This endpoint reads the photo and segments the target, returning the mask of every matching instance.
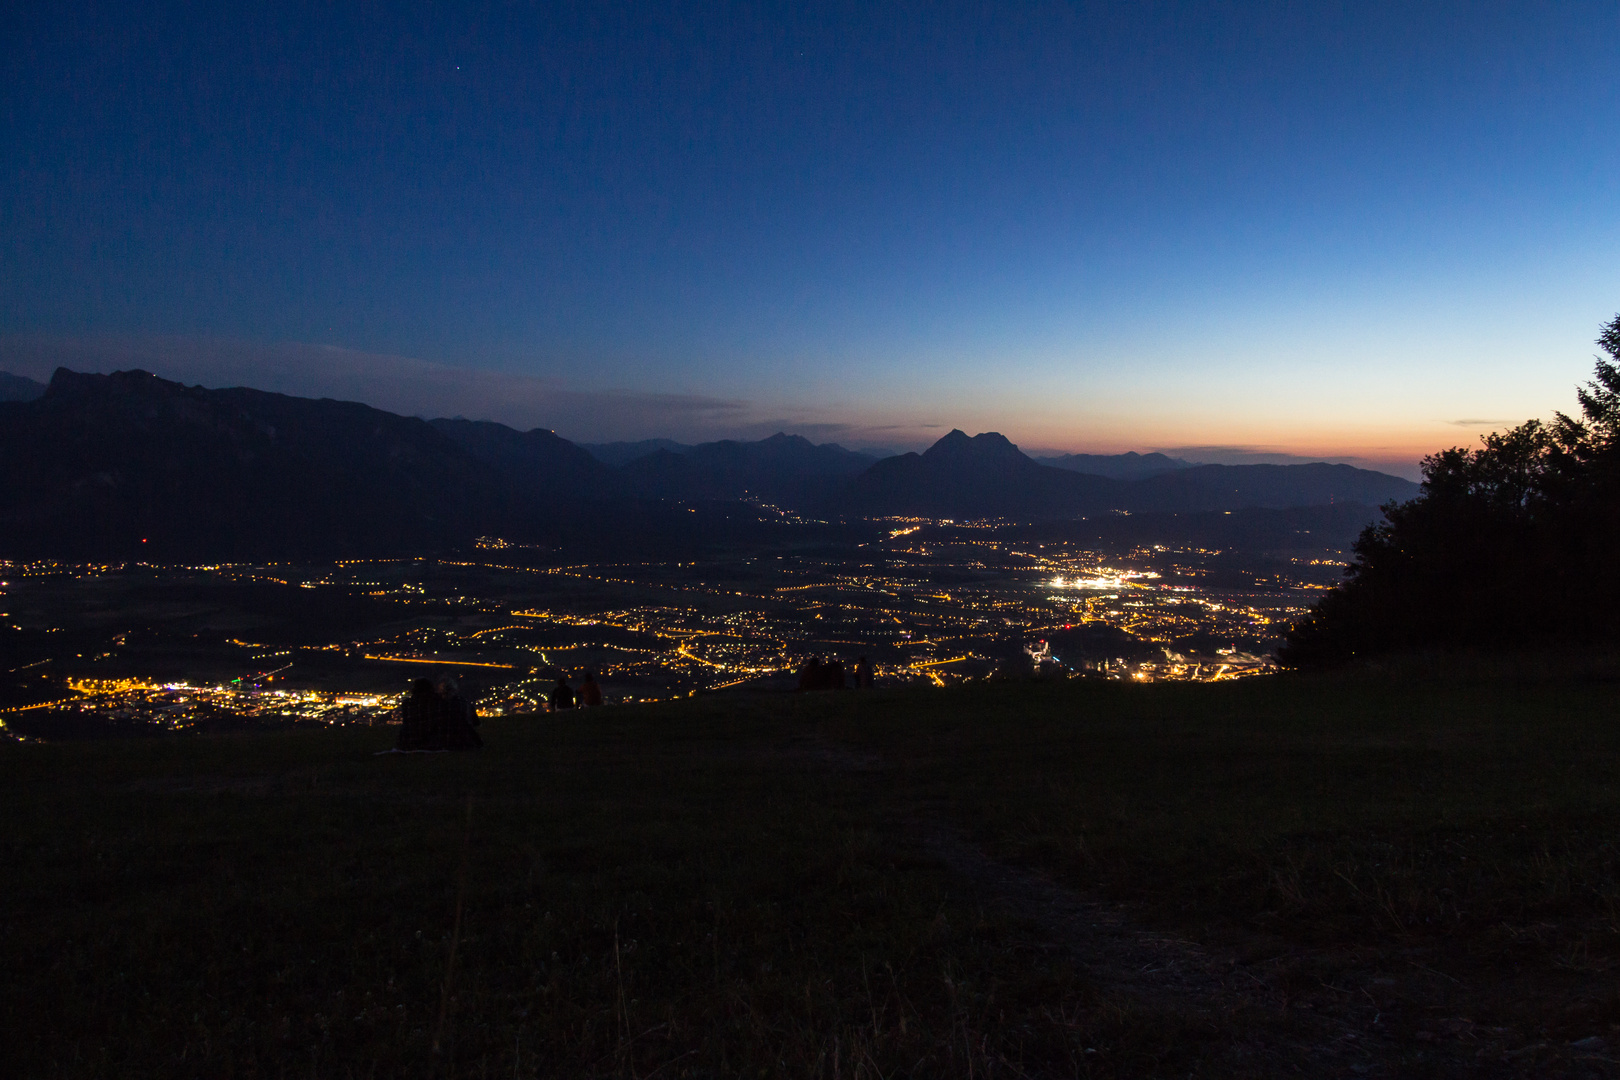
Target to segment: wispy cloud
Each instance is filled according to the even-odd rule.
[[[932,443],[937,423],[850,422],[836,417],[836,409],[788,408],[737,398],[619,388],[583,389],[540,376],[440,364],[415,358],[306,343],[255,344],[229,340],[172,337],[0,335],[0,369],[46,381],[59,365],[76,371],[101,373],[139,368],[168,379],[215,388],[241,386],[298,396],[357,401],[403,415],[495,420],[521,429],[547,427],[576,442],[604,442],[664,437],[692,443],[724,438],[759,439],[783,430],[820,442],[835,441],[848,446],[900,444],[910,449]]]
[[[451,416],[494,420],[521,428],[546,427],[585,442],[645,437],[648,432],[679,438],[714,437],[712,433],[750,424],[754,410],[749,401],[692,394],[647,392],[630,389],[579,390],[536,376],[445,365],[403,356],[371,353],[325,345],[294,343],[264,345],[206,339],[114,337],[72,338],[16,336],[0,338],[0,369],[44,380],[60,365],[77,371],[102,372],[140,368],[173,380],[215,388],[241,386],[300,396],[358,401],[396,413],[428,417]]]
[[[1517,423],[1517,421],[1506,419],[1483,419],[1468,418],[1446,421],[1447,425],[1469,428],[1497,428],[1511,426]]]
[[[396,413],[426,417],[451,416],[493,420],[522,429],[546,427],[574,441],[590,443],[663,437],[689,443],[725,438],[759,439],[781,431],[843,446],[923,450],[953,426],[979,431],[971,422],[940,420],[934,408],[913,419],[906,404],[891,408],[870,400],[857,409],[792,400],[758,401],[747,398],[622,388],[589,388],[538,375],[456,366],[413,358],[310,343],[257,344],[228,340],[172,337],[0,335],[0,369],[46,381],[57,366],[90,373],[141,368],[173,380],[215,388],[243,386],[292,395],[358,401]],[[1185,445],[1154,448],[1189,461],[1216,463],[1301,463],[1323,459],[1416,477],[1417,463],[1395,454],[1320,458],[1254,445]],[[1458,426],[1491,425],[1496,421],[1461,421]]]

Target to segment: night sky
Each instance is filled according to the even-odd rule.
[[[1620,5],[1607,4],[1014,4],[986,5],[70,4],[8,5],[0,37],[0,368],[44,378],[57,363],[90,371],[139,366],[185,381],[357,398],[400,411],[545,425],[572,439],[757,437],[781,428],[854,446],[919,447],[951,427],[1001,431],[1029,450],[1172,450],[1207,461],[1296,453],[1409,469],[1422,454],[1573,403],[1572,387],[1590,372],[1596,328],[1620,310]]]

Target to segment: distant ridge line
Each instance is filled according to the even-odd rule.
[[[356,402],[302,398],[245,388],[214,390],[171,382],[143,371],[83,375],[64,368],[31,400],[0,401],[0,557],[32,552],[54,557],[225,559],[435,551],[469,545],[480,535],[550,545],[591,543],[596,557],[635,544],[700,544],[808,523],[910,515],[943,518],[1071,519],[1113,511],[1179,513],[1352,504],[1372,506],[1415,497],[1418,484],[1350,465],[1196,465],[1159,455],[1068,456],[1154,472],[1115,478],[1033,460],[1000,433],[951,431],[925,450],[881,459],[783,432],[754,442],[731,440],[693,445],[665,442],[616,466],[547,429],[519,430],[491,421],[405,417]]]

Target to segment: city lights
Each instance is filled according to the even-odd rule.
[[[879,685],[945,685],[993,676],[1091,677],[1146,682],[1166,680],[1225,681],[1269,672],[1275,641],[1341,573],[1343,563],[1319,551],[1236,571],[1223,551],[1160,544],[1105,553],[1076,543],[1031,540],[1027,524],[908,519],[878,521],[878,537],[846,552],[764,554],[727,561],[522,562],[515,545],[489,539],[467,555],[442,559],[345,560],[322,564],[168,566],[40,562],[5,564],[6,596],[18,632],[67,641],[82,632],[28,615],[30,590],[106,589],[108,582],[186,581],[218,589],[280,589],[310,598],[362,598],[376,628],[346,637],[325,636],[319,625],[239,630],[213,638],[213,674],[177,681],[146,676],[136,656],[161,656],[159,631],[121,631],[36,662],[69,675],[3,714],[20,718],[58,712],[178,730],[206,729],[228,716],[265,723],[382,723],[409,678],[460,675],[475,682],[479,711],[496,715],[541,709],[557,677],[594,671],[610,703],[662,700],[708,691],[791,690],[807,660],[868,658]],[[187,633],[182,644],[188,656],[204,645]],[[347,670],[357,674],[352,686],[332,686]]]

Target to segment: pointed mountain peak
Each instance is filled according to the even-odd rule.
[[[953,429],[925,451],[922,456],[926,458],[942,458],[963,456],[971,452],[972,439],[960,429]]]
[[[1029,461],[1013,443],[997,432],[988,432],[970,437],[959,429],[953,429],[925,452],[923,457],[932,460],[956,460],[982,462],[1013,461]]]
[[[780,431],[761,441],[761,445],[772,447],[814,447],[812,443],[804,437],[796,434],[790,435]]]

